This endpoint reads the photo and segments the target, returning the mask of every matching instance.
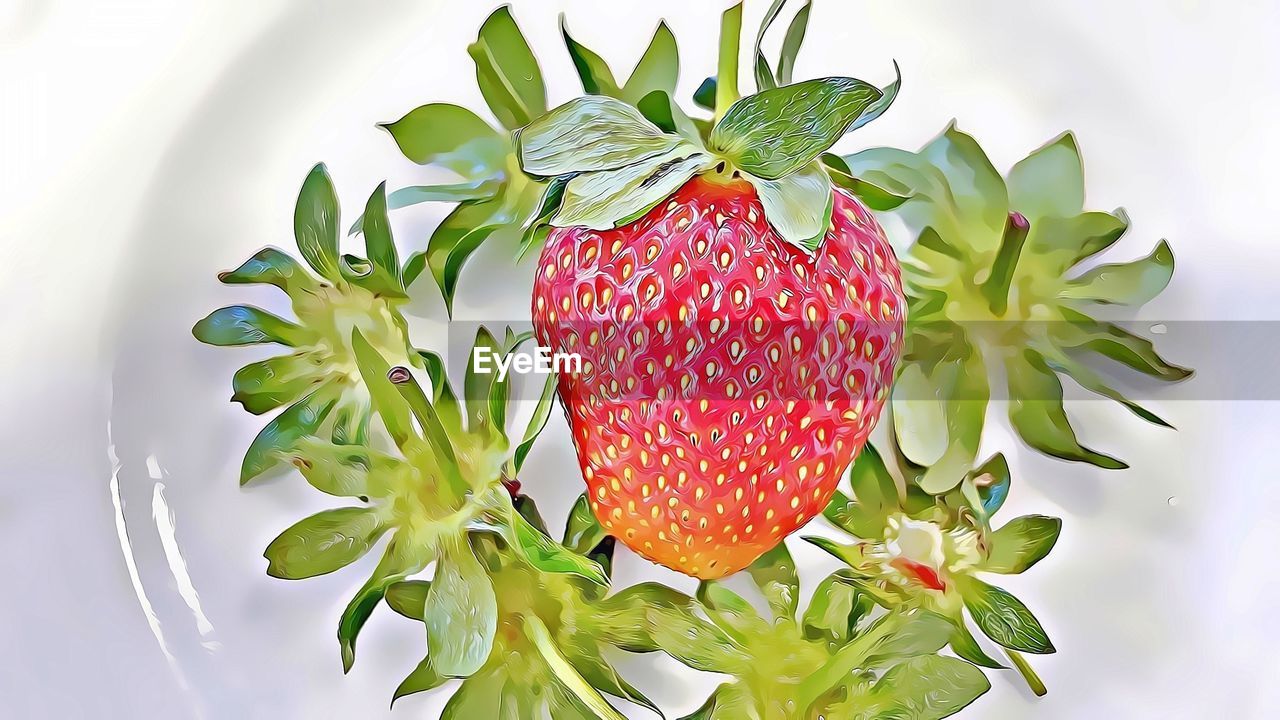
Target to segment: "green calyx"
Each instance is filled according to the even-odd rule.
[[[350,341],[352,330],[357,328],[384,353],[401,364],[414,362],[400,308],[407,299],[404,279],[387,218],[385,191],[381,185],[370,198],[362,222],[367,257],[339,254],[339,209],[332,182],[324,166],[318,164],[305,180],[295,208],[294,227],[297,247],[314,275],[286,253],[274,248],[265,248],[235,270],[218,275],[224,284],[271,284],[288,294],[296,319],[292,322],[252,306],[238,305],[218,309],[196,324],[192,334],[204,343],[225,346],[276,344],[291,348],[291,353],[249,364],[235,373],[233,399],[251,413],[262,414],[287,405],[253,441],[242,463],[241,482],[246,483],[277,465],[281,451],[300,438],[326,430],[334,444],[362,444],[367,435],[372,411]]]
[[[783,544],[755,562],[747,571],[767,610],[765,611],[719,582],[703,582],[695,599],[661,585],[647,584],[625,589],[602,604],[613,619],[610,639],[625,649],[643,652],[661,650],[694,669],[730,676],[688,720],[735,720],[748,717],[764,720],[823,717],[886,718],[910,708],[912,717],[943,718],[963,708],[991,687],[979,670],[965,661],[935,654],[948,643],[952,625],[939,614],[907,606],[885,614],[874,614],[875,603],[849,572],[841,571],[823,580],[803,613],[794,561]]]
[[[357,501],[357,505],[321,512],[292,525],[267,547],[268,574],[285,579],[301,579],[336,571],[366,555],[384,535],[389,536],[380,563],[343,612],[338,631],[344,668],[350,670],[360,629],[389,590],[434,562],[436,568],[420,619],[427,623],[430,670],[441,677],[465,677],[478,673],[489,660],[500,628],[498,570],[504,566],[486,555],[486,548],[502,552],[503,563],[520,566],[507,572],[554,577],[591,595],[602,592],[609,576],[600,562],[548,538],[539,519],[514,505],[507,485],[518,476],[529,443],[539,434],[549,414],[540,403],[518,445],[507,439],[507,408],[510,401],[507,381],[469,369],[462,393],[454,393],[439,356],[426,352],[418,355],[431,384],[424,390],[407,366],[392,366],[356,329],[350,341],[373,408],[394,448],[389,454],[366,445],[340,445],[311,435],[297,440],[279,453],[291,462],[311,485],[324,493]],[[501,340],[481,328],[472,351],[483,348],[502,358],[526,339],[508,332]],[[574,521],[576,547],[586,538],[604,539],[585,528],[580,514]]]
[[[736,81],[741,23],[741,4],[727,10],[722,25],[718,82],[713,82],[714,120],[691,118],[670,98],[678,66],[674,41],[663,24],[628,82],[620,85],[602,59],[564,32],[564,37],[588,95],[554,109],[517,132],[517,152],[522,170],[533,177],[550,180],[541,208],[526,232],[526,249],[544,235],[543,227],[583,226],[601,231],[627,224],[662,202],[695,175],[740,176],[753,184],[770,222],[782,238],[811,253],[818,248],[830,223],[833,179],[821,157],[839,138],[883,113],[897,94],[898,80],[883,90],[859,80],[838,77],[790,83],[791,72],[808,17],[808,5],[795,15],[774,74],[758,45],[783,6],[781,0],[773,4],[761,27],[756,46],[757,94],[738,98]],[[839,185],[854,192],[891,195],[837,168]]]
[[[919,235],[902,262],[912,322],[892,403],[896,433],[908,458],[933,468],[923,481],[926,490],[946,491],[974,460],[991,391],[988,376],[1006,381],[1013,428],[1029,446],[1052,456],[1114,469],[1127,467],[1122,461],[1081,445],[1064,410],[1061,376],[1069,377],[1086,390],[1117,401],[1143,419],[1166,427],[1168,423],[1114,389],[1098,368],[1098,361],[1112,361],[1164,382],[1186,379],[1192,372],[1162,359],[1150,341],[1111,322],[1096,319],[1089,314],[1101,305],[1138,306],[1158,296],[1172,277],[1175,259],[1163,240],[1150,255],[1128,263],[1100,265],[1082,272],[1076,266],[1118,242],[1129,226],[1127,214],[1085,211],[1081,160],[1074,137],[1066,133],[1021,161],[1002,177],[973,138],[952,126],[919,153],[885,148],[868,150],[843,159],[861,177],[911,198],[894,211]]]
[[[1011,479],[1007,462],[999,453],[979,466],[961,474],[952,490],[936,494],[927,493],[920,485],[930,470],[909,460],[890,435],[892,471],[873,446],[866,447],[850,470],[850,495],[840,491],[823,513],[828,522],[857,540],[849,545],[818,537],[804,538],[849,565],[850,579],[876,603],[891,611],[919,607],[939,614],[950,622],[948,642],[959,657],[984,668],[1005,668],[977,643],[963,612],[967,611],[982,634],[1004,649],[1011,662],[1039,695],[1045,688],[1020,653],[1047,654],[1055,649],[1036,617],[1013,595],[978,578],[981,573],[1020,574],[1045,558],[1055,545],[1061,529],[1061,519],[1037,515],[1021,516],[997,528],[991,520],[1007,498]]]
[[[523,560],[519,552],[492,533],[472,536],[469,552],[478,562],[468,583],[486,583],[491,589],[493,638],[478,667],[464,675],[449,671],[445,665],[449,651],[432,646],[431,635],[450,632],[436,621],[450,621],[471,606],[452,608],[433,606],[432,596],[440,590],[441,576],[432,581],[411,580],[390,585],[386,594],[387,603],[400,614],[425,625],[429,644],[427,656],[396,690],[393,699],[439,687],[450,677],[466,677],[446,706],[442,718],[517,717],[574,717],[619,720],[623,717],[604,697],[608,695],[629,701],[659,712],[652,702],[622,678],[605,655],[613,645],[602,628],[611,618],[603,606],[605,587],[575,574],[548,571]],[[582,501],[571,515],[564,534],[563,547],[588,556],[605,568],[610,564],[612,547]],[[543,521],[531,499],[521,496],[514,501],[515,512],[532,530],[545,535]]]

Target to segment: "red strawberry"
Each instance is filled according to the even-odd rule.
[[[605,529],[641,555],[684,573],[708,580],[744,568],[826,507],[840,477],[865,442],[882,408],[900,351],[905,309],[898,264],[881,228],[857,199],[836,188],[830,228],[813,255],[781,239],[771,226],[751,183],[697,176],[638,220],[604,232],[577,227],[552,229],[541,255],[533,296],[533,318],[540,345],[582,356],[582,372],[561,374],[559,384],[593,509]]]

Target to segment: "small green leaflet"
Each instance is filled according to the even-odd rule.
[[[681,141],[677,136],[668,135],[650,122],[633,106],[613,98],[593,95],[577,98],[558,107],[519,132],[518,145],[521,166],[529,174],[547,177],[582,172],[617,169],[671,150]]]
[[[878,88],[858,79],[834,77],[807,81],[758,93],[736,101],[710,134],[709,147],[745,171],[760,178],[775,180],[800,170],[832,146],[883,94]]]
[[[344,567],[363,556],[387,527],[377,508],[353,507],[324,511],[306,518],[287,529],[271,542],[263,555],[269,560],[268,575],[284,579],[302,579],[329,573]]]
[[[1061,519],[1038,515],[1030,515],[1016,518],[994,532],[989,539],[990,550],[982,566],[983,571],[1007,574],[1017,574],[1025,571],[1045,557],[1055,545],[1063,525]]]
[[[988,637],[1007,648],[1035,654],[1054,654],[1055,649],[1038,621],[1021,601],[1002,589],[985,583],[972,577],[958,578],[965,604],[977,624]]]
[[[483,666],[491,651],[497,624],[497,602],[492,584],[484,569],[464,540],[459,542],[441,557],[427,597],[424,614],[428,635],[428,655],[434,668],[442,674],[451,677],[469,677]]]
[[[682,143],[669,151],[621,169],[590,173],[574,177],[567,185],[561,207],[550,222],[557,227],[583,226],[597,230],[610,229],[630,222],[669,196],[696,174],[712,166],[716,161],[690,144]]]
[[[853,717],[857,720],[886,720],[890,718],[910,718],[914,720],[940,720],[959,712],[991,688],[990,683],[978,668],[962,660],[934,655],[925,655],[896,665],[877,681],[870,693],[870,708]]]
[[[821,163],[814,161],[798,171],[776,180],[768,180],[748,175],[747,179],[754,185],[768,220],[776,232],[786,241],[811,254],[819,248],[830,225],[834,199],[830,181]]]
[[[479,30],[477,40],[467,48],[475,63],[479,88],[490,108],[506,128],[513,130],[526,125],[546,111],[546,90],[537,60],[511,14],[509,7],[503,6],[492,13]]]

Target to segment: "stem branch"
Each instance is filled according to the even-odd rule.
[[[1005,651],[1015,667],[1019,672],[1027,683],[1035,695],[1043,697],[1047,692],[1047,689],[1043,682],[1025,658],[1017,651],[1009,649],[1005,649]]]
[[[1029,231],[1029,223],[1024,216],[1016,212],[1011,212],[1008,217],[997,254],[992,266],[990,275],[981,287],[981,291],[988,301],[991,311],[997,316],[1002,316],[1007,309],[1010,288],[1016,266]]]

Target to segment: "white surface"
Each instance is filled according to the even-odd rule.
[[[230,372],[255,353],[203,349],[188,338],[189,324],[213,307],[256,295],[217,287],[212,273],[233,266],[262,244],[288,245],[292,198],[311,163],[326,160],[349,209],[385,177],[392,187],[426,179],[373,125],[432,99],[482,107],[464,48],[489,8],[487,3],[212,2],[8,0],[0,9],[0,380],[0,547],[0,716],[17,718],[372,717],[384,715],[392,688],[421,655],[419,631],[381,611],[365,630],[355,671],[343,678],[332,633],[341,607],[362,578],[357,570],[303,583],[274,582],[262,573],[261,548],[279,529],[324,501],[289,481],[241,492],[234,481],[239,455],[258,425],[226,402]],[[1084,150],[1092,207],[1126,206],[1137,223],[1115,254],[1135,257],[1167,235],[1180,259],[1174,284],[1143,316],[1163,320],[1277,319],[1273,273],[1280,258],[1273,213],[1280,113],[1280,7],[1271,2],[1066,3],[960,2],[819,3],[796,76],[846,73],[883,81],[895,57],[904,68],[904,91],[893,111],[842,145],[923,145],[953,116],[988,147],[1001,168],[1066,127],[1076,130]],[[1280,410],[1276,403],[1210,400],[1152,403],[1181,430],[1176,434],[1145,426],[1117,407],[1089,402],[1074,408],[1090,443],[1120,453],[1134,469],[1113,474],[1038,458],[997,429],[989,445],[1013,451],[1015,483],[1010,510],[1063,514],[1063,542],[1047,562],[1008,583],[1044,620],[1060,652],[1037,663],[1052,693],[1033,701],[1007,676],[963,718],[1259,718],[1276,716],[1277,692],[1277,486],[1271,461]],[[719,2],[529,2],[515,11],[545,65],[554,101],[571,96],[574,76],[555,31],[561,4],[576,34],[622,68],[634,61],[658,17],[667,17],[681,42],[685,95],[710,71]],[[694,709],[717,681],[647,658],[626,663],[640,686],[675,714]],[[522,285],[492,297],[502,257],[489,248],[463,280],[463,317],[523,317]],[[559,519],[575,491],[572,455],[558,423],[531,459],[530,477],[556,478],[534,493]],[[402,244],[418,246],[434,216],[429,212],[395,216]],[[1218,374],[1233,366],[1202,345],[1174,358]],[[403,700],[397,716],[431,717],[440,695]],[[658,575],[632,556],[620,560],[619,582]],[[830,567],[798,543],[792,546],[806,568]],[[415,338],[426,345],[442,326],[425,320]],[[749,28],[766,3],[749,8]]]

